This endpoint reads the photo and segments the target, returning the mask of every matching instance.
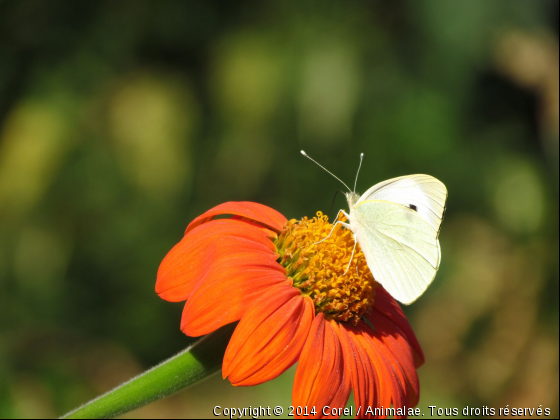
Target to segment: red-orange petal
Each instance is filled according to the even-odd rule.
[[[224,378],[228,377],[232,384],[236,386],[253,386],[275,378],[297,362],[309,332],[314,315],[314,307],[311,299],[303,297],[300,291],[288,284],[271,288],[258,299],[244,316],[236,328],[227,348],[224,359],[222,372]]]
[[[345,361],[345,370],[349,372],[351,380],[352,389],[354,393],[355,408],[356,418],[372,418],[372,416],[367,414],[367,408],[378,407],[378,397],[379,393],[376,374],[374,365],[362,342],[359,340],[360,331],[355,328],[348,325],[340,325],[340,335],[339,335],[343,350]]]
[[[223,255],[228,255],[234,252],[240,241],[246,244],[245,248],[254,249],[259,252],[269,250],[271,255],[275,255],[276,250],[274,245],[262,229],[237,220],[225,219],[208,222],[195,228],[174,247],[166,256],[159,267],[156,284],[156,291],[160,297],[166,300],[175,302],[188,300],[194,289],[205,273],[212,266],[214,259],[218,259]]]
[[[239,216],[259,223],[279,233],[287,220],[281,213],[267,206],[261,204],[250,202],[226,202],[211,209],[193,220],[186,229],[185,235],[198,226],[211,220],[216,216],[226,214]]]
[[[406,397],[405,406],[415,407],[418,403],[420,390],[418,375],[414,363],[414,358],[412,350],[403,332],[392,322],[383,316],[374,312],[370,317],[370,321],[378,330],[380,337],[393,356],[395,370],[399,369],[402,373],[406,382],[403,387],[406,389]]]
[[[389,390],[393,407],[397,409],[409,406],[409,402],[408,385],[406,376],[399,362],[391,351],[389,345],[386,334],[372,330],[364,324],[361,328],[362,332],[362,337],[364,338],[373,361],[376,366],[380,387],[385,388]],[[389,407],[390,402],[385,401],[381,406]],[[395,418],[406,418],[406,415],[402,416],[395,416]]]
[[[373,367],[374,378],[376,386],[376,405],[369,407],[370,411],[363,413],[360,417],[369,418],[386,418],[386,415],[379,415],[375,412],[370,410],[378,408],[387,408],[391,406],[393,389],[396,385],[395,378],[393,377],[391,369],[380,352],[377,347],[379,341],[373,339],[371,329],[365,323],[360,322],[356,328],[361,334],[355,336],[356,340],[366,352]]]
[[[414,351],[414,359],[416,368],[417,368],[423,365],[425,360],[423,352],[421,347],[407,319],[398,303],[381,287],[377,287],[374,305],[374,309],[381,313],[391,320],[402,331],[411,347]]]
[[[400,366],[395,361],[390,351],[386,346],[384,342],[377,337],[377,340],[374,340],[379,355],[388,367],[389,378],[392,383],[392,404],[395,409],[406,407],[408,401],[406,393],[406,382]],[[406,418],[406,416],[399,416],[395,415],[394,418]]]
[[[186,335],[195,337],[207,334],[222,326],[239,320],[253,302],[257,299],[269,288],[288,281],[283,268],[276,261],[276,255],[267,250],[260,251],[254,250],[254,245],[244,243],[248,241],[237,237],[237,243],[229,253],[223,253],[217,258],[210,253],[207,258],[211,264],[204,276],[197,284],[190,298],[186,303],[182,318],[181,329]]]
[[[293,407],[306,407],[308,417],[305,411],[300,415],[296,414],[295,418],[337,418],[340,416],[324,415],[323,408],[327,407],[339,409],[345,407],[350,391],[350,379],[345,371],[343,349],[340,343],[338,327],[336,323],[325,319],[321,312],[314,320],[310,330],[308,338],[301,354],[295,377],[292,398]],[[313,407],[317,413],[312,414]]]

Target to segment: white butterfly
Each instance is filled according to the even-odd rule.
[[[338,221],[334,224],[341,224],[352,231],[356,242],[360,244],[368,266],[376,280],[396,299],[404,304],[410,304],[421,296],[434,279],[441,260],[441,252],[438,237],[447,197],[447,190],[444,184],[435,178],[428,175],[412,175],[395,178],[374,185],[361,196],[353,191],[342,181],[302,151],[302,154],[323,168],[346,186],[350,192],[346,194],[350,213],[340,210],[348,219],[349,223]],[[361,153],[360,168],[363,157]]]

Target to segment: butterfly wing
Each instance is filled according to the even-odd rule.
[[[351,222],[355,237],[359,244],[366,258],[367,263],[376,281],[382,284],[387,291],[396,299],[404,304],[410,304],[422,295],[434,278],[439,267],[441,257],[437,230],[417,212],[402,204],[379,200],[370,200],[358,203],[351,214]]]
[[[368,190],[361,196],[356,205],[369,200],[383,200],[398,203],[413,209],[433,227],[438,232],[443,218],[447,196],[447,190],[444,184],[436,178],[428,175],[417,174],[395,178],[376,184]]]

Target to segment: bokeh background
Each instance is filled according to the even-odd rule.
[[[420,370],[423,414],[429,415],[428,407],[548,407],[558,416],[559,375],[558,232],[559,133],[558,2],[519,0],[348,2],[171,1],[125,0],[80,1],[0,0],[0,417],[33,418],[56,417],[181,350],[192,341],[178,330],[182,306],[161,301],[153,291],[158,265],[194,217],[225,200],[250,200],[270,205],[292,219],[328,211],[338,183],[298,153],[302,148],[347,182],[352,184],[361,151],[366,155],[357,190],[363,191],[380,180],[411,173],[428,173],[441,179],[449,189],[448,209],[441,233],[443,263],[434,284],[418,302],[405,309],[425,351],[427,362]],[[290,405],[293,369],[274,381],[254,388],[234,388],[218,375],[197,386],[133,413],[141,417],[209,417],[213,406]],[[347,206],[340,195],[334,209]]]

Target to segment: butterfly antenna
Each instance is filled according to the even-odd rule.
[[[323,166],[313,159],[308,155],[307,155],[305,151],[301,150],[301,154],[316,164],[332,176],[340,182],[351,192],[353,191],[339,178]]]
[[[361,168],[364,155],[362,152],[360,155],[360,161],[358,170],[356,176],[354,187],[354,193],[356,192],[356,188],[357,184],[358,176]]]

